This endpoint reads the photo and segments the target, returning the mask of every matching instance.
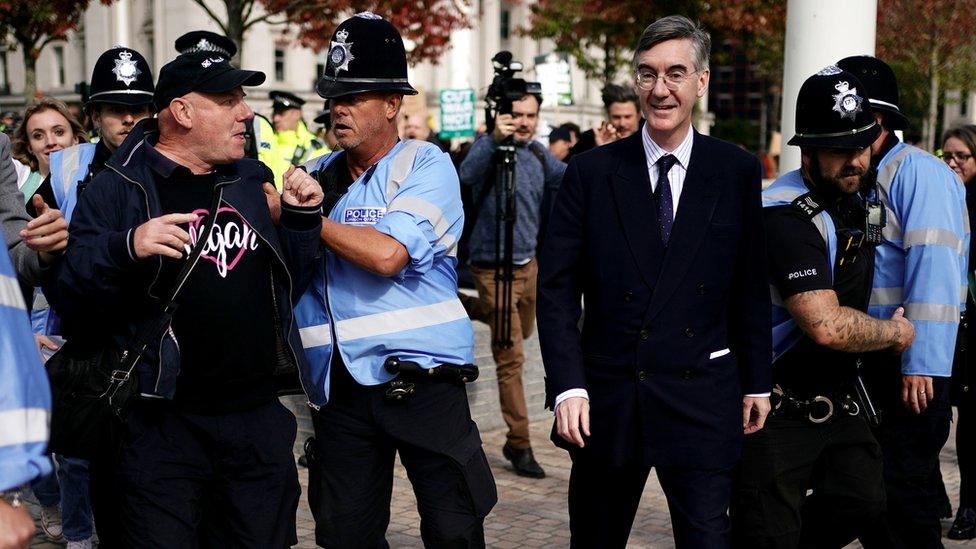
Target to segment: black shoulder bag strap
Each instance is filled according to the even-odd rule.
[[[157,339],[167,329],[177,306],[175,299],[190,275],[212,233],[216,220],[216,216],[222,197],[222,190],[215,187],[207,217],[202,235],[192,248],[163,303],[161,312],[139,325],[133,337],[122,351],[118,366],[111,374],[111,383],[103,395],[114,405],[113,398],[123,384],[127,382],[142,355],[151,342]]]

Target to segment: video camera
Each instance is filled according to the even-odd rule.
[[[486,107],[486,122],[488,134],[494,130],[494,118],[499,114],[510,114],[512,110],[512,103],[529,94],[542,94],[542,88],[540,82],[531,82],[521,78],[514,78],[515,73],[523,70],[522,62],[514,61],[511,51],[500,51],[492,59],[495,75],[492,82],[487,91],[485,99]]]

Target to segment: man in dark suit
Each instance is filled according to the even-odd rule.
[[[549,404],[556,412],[553,442],[569,450],[573,463],[568,493],[572,547],[621,547],[625,545],[650,468],[655,466],[670,507],[677,547],[729,547],[728,511],[732,468],[739,458],[743,435],[761,430],[769,409],[771,345],[770,301],[761,210],[759,161],[733,145],[696,133],[691,127],[692,107],[708,88],[709,34],[683,16],[668,16],[653,23],[643,32],[635,51],[636,86],[646,124],[639,133],[576,157],[570,162],[552,214],[540,262],[538,317]],[[581,296],[585,299],[586,315],[580,331]]]

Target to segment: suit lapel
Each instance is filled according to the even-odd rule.
[[[713,183],[711,176],[711,163],[717,161],[710,153],[709,138],[696,132],[685,181],[679,201],[668,249],[665,255],[659,279],[652,295],[649,313],[649,318],[653,319],[663,308],[667,301],[684,278],[694,259],[703,241],[712,217],[721,189]]]
[[[657,218],[653,202],[651,186],[640,131],[625,139],[626,146],[622,151],[621,158],[616,171],[611,177],[610,188],[626,240],[637,264],[642,278],[649,287],[653,287],[655,282],[652,254],[654,250],[653,246],[661,246],[656,225]]]

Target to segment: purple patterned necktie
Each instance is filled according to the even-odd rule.
[[[669,180],[668,173],[677,161],[676,157],[670,154],[661,157],[656,163],[658,167],[659,174],[656,188],[654,193],[658,207],[658,216],[660,232],[663,244],[667,247],[673,224],[673,199]]]

